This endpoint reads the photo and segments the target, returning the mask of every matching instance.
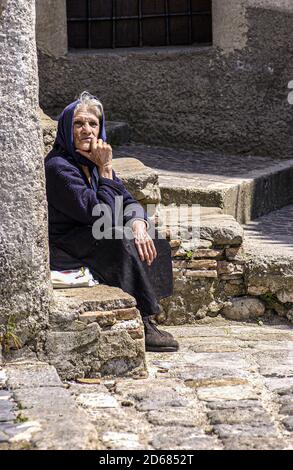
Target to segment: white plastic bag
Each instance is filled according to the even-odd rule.
[[[100,283],[94,279],[88,268],[81,267],[81,268],[73,270],[59,271],[51,271],[51,280],[54,288],[62,288],[83,287],[91,287]]]

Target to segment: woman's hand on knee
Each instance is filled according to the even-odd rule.
[[[157,253],[152,239],[147,232],[145,222],[142,220],[137,220],[133,222],[132,228],[136,247],[141,260],[142,261],[146,261],[149,266],[150,266],[156,257]]]

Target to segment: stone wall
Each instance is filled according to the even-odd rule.
[[[216,317],[220,315],[228,319],[242,321],[258,320],[265,315],[267,319],[272,320],[282,316],[284,322],[293,320],[293,269],[292,256],[272,257],[268,249],[264,254],[258,253],[258,246],[251,251],[251,246],[243,243],[244,231],[232,216],[222,214],[219,209],[207,208],[201,208],[199,238],[188,240],[177,234],[178,228],[174,222],[169,223],[164,233],[169,241],[172,251],[174,283],[174,296],[161,300],[162,311],[157,317],[157,322],[172,325],[195,324],[208,317]],[[180,223],[182,228],[191,227],[188,220],[181,219]],[[172,213],[174,208],[163,209]]]
[[[133,139],[141,142],[205,149],[212,149],[222,152],[269,155],[281,158],[291,156],[293,146],[292,121],[292,111],[287,101],[288,83],[293,77],[292,47],[293,41],[293,5],[287,1],[214,0],[213,13],[214,45],[206,48],[186,47],[89,51],[71,52],[60,59],[47,55],[41,43],[39,52],[41,103],[47,113],[55,115],[81,91],[86,89],[99,96],[104,103],[108,118],[128,121],[131,126]]]
[[[1,83],[0,104],[1,108],[0,121],[0,163],[1,167],[0,208],[0,315],[1,337],[7,347],[37,340],[38,333],[46,327],[51,296],[51,287],[49,281],[48,247],[47,236],[47,211],[43,163],[43,153],[42,134],[38,119],[38,81],[35,36],[35,0],[0,0],[0,79]]]

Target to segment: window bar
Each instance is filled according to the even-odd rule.
[[[114,49],[116,46],[116,0],[112,0],[112,48]]]
[[[142,0],[138,0],[138,7],[139,25],[139,46],[142,47],[143,45],[143,23],[142,6]]]
[[[88,48],[91,49],[91,20],[90,22],[91,14],[91,0],[88,0],[87,3],[87,14],[88,36],[87,40],[88,44]]]
[[[170,43],[170,36],[169,19],[169,4],[168,0],[165,0],[165,18],[166,36],[166,45],[168,46]]]
[[[88,20],[92,22],[99,21],[111,21],[113,20],[113,16],[109,16],[111,17],[106,17],[76,18],[72,17],[68,19],[68,22],[79,22],[86,21]],[[164,13],[161,14],[158,13],[154,14],[146,14],[142,15],[142,18],[166,18],[166,14]],[[192,11],[191,16],[198,16],[209,15],[212,13],[209,11],[202,11],[200,12],[193,12]],[[169,18],[174,17],[187,16],[187,12],[177,13],[170,13],[169,11],[168,16]],[[126,20],[137,19],[135,20],[140,19],[138,15],[132,15],[128,16],[123,16],[122,18]],[[115,17],[115,19],[120,19],[117,17]],[[116,0],[111,0],[114,1]]]
[[[190,45],[192,42],[192,0],[189,0],[189,8],[188,12],[189,18],[188,24],[189,22],[188,36],[188,40]]]

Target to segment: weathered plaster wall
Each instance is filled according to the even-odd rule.
[[[214,46],[209,48],[186,47],[182,48],[163,48],[144,50],[87,51],[71,52],[64,58],[53,59],[41,52],[39,56],[41,92],[41,103],[47,113],[55,115],[82,90],[86,89],[96,94],[103,100],[108,116],[116,120],[126,120],[131,124],[133,140],[166,145],[211,149],[222,152],[270,155],[280,158],[291,157],[293,148],[292,109],[287,101],[288,83],[293,77],[293,5],[288,1],[213,0]]]
[[[0,82],[1,86],[0,99],[0,166],[1,174],[0,197],[0,324],[16,322],[17,328],[13,330],[24,343],[44,327],[47,322],[51,291],[49,280],[47,234],[47,213],[45,195],[42,136],[38,120],[38,87],[35,36],[35,0],[0,0]]]
[[[36,35],[38,46],[47,53],[56,57],[60,57],[67,53],[67,31],[66,8],[66,0],[36,0],[36,13],[37,17],[36,30]]]

